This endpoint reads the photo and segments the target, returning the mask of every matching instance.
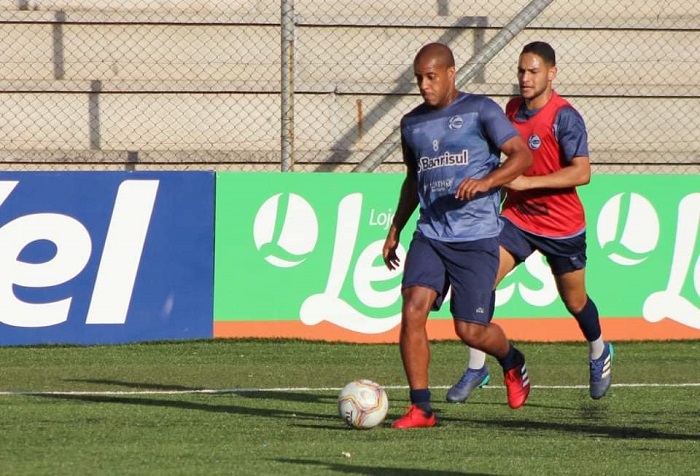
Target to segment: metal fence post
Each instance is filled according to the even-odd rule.
[[[281,0],[281,7],[281,172],[291,171],[294,161],[294,51],[295,25],[294,0]]]

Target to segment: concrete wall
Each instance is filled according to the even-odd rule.
[[[43,15],[44,20],[60,12],[69,21],[102,20],[150,21],[154,19],[182,21],[205,21],[218,22],[265,20],[275,23],[279,21],[281,1],[277,0],[16,0],[0,4],[0,14],[7,18],[19,18],[28,13]],[[490,26],[501,26],[528,4],[527,0],[496,1],[490,0],[440,0],[419,2],[399,0],[294,0],[294,7],[299,23],[347,24],[422,25],[459,25],[476,18],[487,19]],[[546,26],[561,28],[598,27],[695,28],[700,14],[700,4],[692,0],[645,1],[633,0],[556,0],[551,3],[532,25],[538,27]]]
[[[280,3],[271,1],[201,0],[54,1],[20,0],[0,4],[0,118],[0,161],[22,167],[126,167],[268,168],[279,163],[280,109]],[[593,162],[642,172],[669,171],[669,165],[690,173],[700,172],[700,138],[695,113],[700,107],[700,29],[700,2],[652,2],[584,0],[555,2],[526,30],[499,52],[463,90],[490,95],[502,105],[515,90],[515,62],[522,44],[542,38],[556,46],[559,62],[557,88],[581,110],[589,126]],[[445,1],[396,3],[385,0],[295,2],[298,22],[295,41],[295,157],[304,169],[349,168],[364,157],[396,127],[401,115],[420,102],[413,81],[411,63],[416,50],[428,41],[449,42],[462,65],[528,2]],[[397,152],[389,162],[401,162]]]

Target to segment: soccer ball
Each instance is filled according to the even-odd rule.
[[[389,408],[388,397],[383,387],[373,381],[365,379],[353,381],[347,384],[341,391],[338,398],[338,407],[339,415],[347,425],[357,429],[370,429],[382,423],[386,416]]]

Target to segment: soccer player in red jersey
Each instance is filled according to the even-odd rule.
[[[555,50],[547,43],[538,41],[526,44],[519,57],[517,76],[521,95],[510,100],[506,107],[506,114],[528,145],[533,157],[532,165],[520,176],[506,185],[506,196],[501,212],[503,228],[499,236],[500,248],[500,261],[496,284],[536,250],[545,256],[553,274],[559,294],[568,311],[576,320],[589,346],[589,392],[593,399],[603,398],[611,384],[613,348],[610,343],[603,340],[597,307],[587,294],[585,283],[586,249],[586,226],[584,210],[575,187],[589,183],[591,174],[586,126],[580,113],[554,90],[552,85],[557,73]],[[459,382],[448,390],[447,397],[448,402],[465,402],[473,390],[488,383],[490,377],[485,364],[485,353],[472,348],[467,368]]]

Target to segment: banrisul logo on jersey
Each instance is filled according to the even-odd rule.
[[[217,196],[214,335],[220,337],[289,337],[366,342],[395,342],[399,333],[401,271],[387,271],[381,258],[383,242],[395,210],[403,174],[265,174],[224,173],[217,175]],[[600,308],[606,337],[621,339],[674,338],[700,338],[699,293],[700,274],[698,234],[698,191],[693,176],[599,176],[582,190],[588,218],[588,291]],[[496,318],[515,340],[580,340],[579,331],[559,300],[551,273],[541,255],[534,255],[506,278],[498,289]],[[428,321],[431,338],[454,338],[448,303]],[[403,232],[399,256],[404,258],[415,224],[415,215]]]
[[[47,343],[89,344],[211,337],[213,300],[213,222],[214,176],[207,172],[168,173],[88,172],[0,173],[0,345]]]

